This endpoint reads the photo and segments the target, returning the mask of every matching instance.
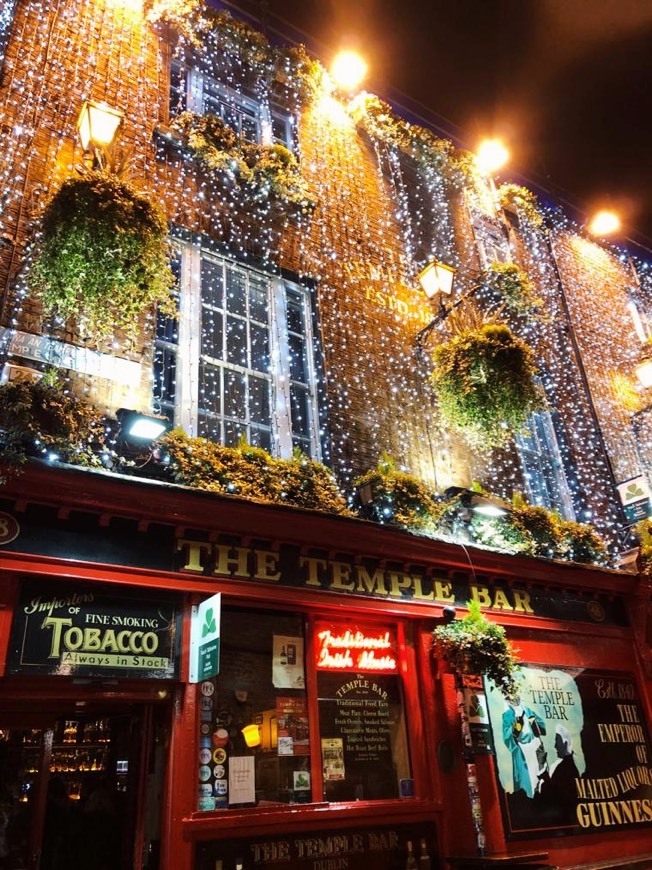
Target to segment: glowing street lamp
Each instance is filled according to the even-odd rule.
[[[596,213],[590,222],[588,228],[593,235],[600,236],[605,236],[610,235],[616,232],[620,229],[621,225],[620,219],[616,213],[610,210],[601,210]]]
[[[510,155],[508,150],[502,142],[498,139],[487,139],[482,142],[479,147],[476,156],[476,161],[479,169],[486,174],[490,174],[498,170],[508,162]]]
[[[350,92],[354,91],[360,84],[366,75],[368,67],[365,61],[356,51],[346,50],[338,53],[334,59],[331,66],[331,74],[338,87],[345,91]]]
[[[105,104],[87,100],[83,105],[78,119],[77,126],[81,143],[85,153],[92,153],[95,161],[100,168],[104,166],[107,154],[115,139],[119,127],[124,117],[123,113]]]

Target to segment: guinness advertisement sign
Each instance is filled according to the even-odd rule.
[[[175,597],[159,593],[130,593],[93,585],[27,581],[22,584],[19,603],[14,616],[8,666],[9,674],[170,679],[179,678],[179,644],[181,632],[181,618]]]

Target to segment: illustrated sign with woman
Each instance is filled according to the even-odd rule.
[[[506,834],[511,837],[530,836],[552,829],[561,833],[604,833],[605,829],[652,825],[652,754],[643,707],[638,698],[636,681],[630,673],[523,665],[519,685],[519,694],[508,700],[488,682],[487,700],[496,753],[496,767],[505,819]]]

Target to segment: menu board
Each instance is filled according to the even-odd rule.
[[[334,801],[351,800],[382,799],[398,797],[398,782],[392,754],[392,734],[398,724],[401,709],[400,702],[399,677],[394,675],[318,672],[319,714],[325,799]]]

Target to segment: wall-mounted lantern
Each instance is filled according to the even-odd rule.
[[[93,154],[94,165],[104,169],[109,151],[115,139],[119,127],[124,117],[123,113],[105,104],[87,100],[83,105],[78,119],[77,126],[80,140],[85,153]]]
[[[432,299],[439,293],[447,295],[451,295],[453,282],[456,271],[455,267],[450,266],[436,260],[434,260],[426,266],[417,277],[418,282],[428,298]]]

